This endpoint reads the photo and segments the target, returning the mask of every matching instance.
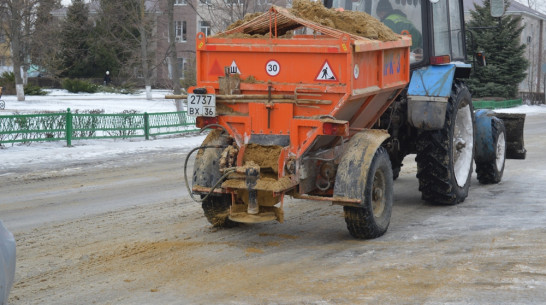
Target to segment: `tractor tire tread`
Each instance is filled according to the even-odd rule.
[[[419,190],[422,194],[422,199],[435,204],[444,205],[453,205],[464,201],[468,194],[468,185],[465,185],[462,191],[457,190],[454,174],[450,168],[450,161],[449,156],[450,152],[451,132],[454,123],[454,116],[458,110],[462,99],[470,96],[467,87],[458,82],[455,82],[448,104],[446,111],[446,119],[444,128],[440,130],[420,132],[417,139],[417,154],[416,158],[417,166],[417,177],[419,180]],[[468,180],[466,184],[470,184]]]

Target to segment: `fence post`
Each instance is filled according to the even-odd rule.
[[[149,115],[146,111],[144,114],[144,126],[145,140],[149,140]]]
[[[73,145],[71,145],[72,135],[72,129],[73,131],[72,122],[72,115],[70,109],[71,108],[67,108],[66,119],[66,136],[67,146],[69,147]]]

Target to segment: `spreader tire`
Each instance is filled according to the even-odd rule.
[[[213,187],[218,181],[222,175],[220,171],[220,160],[223,148],[205,148],[198,151],[194,164],[193,179],[193,186]],[[201,203],[206,219],[215,227],[233,227],[238,224],[228,219],[231,200],[231,195],[211,195]],[[232,140],[227,134],[223,134],[220,130],[212,130],[202,143],[202,146],[226,146],[231,144]]]
[[[453,85],[452,92],[447,105],[444,127],[440,130],[426,131],[421,131],[418,138],[416,160],[418,169],[417,174],[419,181],[419,189],[422,194],[422,199],[434,204],[453,205],[464,201],[468,194],[472,171],[474,148],[474,114],[469,90],[463,83],[456,81]]]
[[[393,174],[389,157],[387,152],[384,147],[379,147],[376,151],[368,171],[366,182],[364,186],[364,190],[360,190],[362,203],[362,207],[356,207],[344,206],[344,215],[348,230],[353,237],[361,239],[370,239],[380,237],[387,231],[390,221],[393,199]]]
[[[229,210],[231,205],[231,195],[222,195],[220,196],[210,196],[202,202],[202,206],[204,214],[210,224],[211,223],[214,227],[228,228],[235,227],[238,223],[232,221],[228,218],[229,214]]]
[[[489,161],[480,162],[476,162],[476,172],[478,181],[482,184],[494,184],[499,183],[502,179],[504,169],[506,154],[506,134],[504,125],[501,119],[493,117],[491,120],[493,143],[495,150],[495,158]]]
[[[198,151],[194,164],[194,169],[192,178],[193,186],[197,185],[205,187],[213,187],[216,182],[221,178],[222,174],[220,171],[220,160],[223,148],[218,148],[212,147],[210,148],[203,148]],[[212,130],[206,137],[201,146],[223,146],[227,147],[232,141],[230,137],[226,134],[222,134],[222,130]]]

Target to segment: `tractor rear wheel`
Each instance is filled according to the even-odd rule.
[[[386,232],[390,222],[393,200],[393,174],[389,155],[384,147],[379,147],[376,151],[368,171],[366,182],[364,188],[361,192],[362,207],[356,207],[344,206],[344,215],[348,230],[353,237],[361,239],[370,239],[380,237]]]
[[[427,131],[422,131],[418,137],[416,162],[418,167],[417,177],[419,181],[419,189],[422,194],[422,199],[435,204],[452,205],[462,202],[467,197],[471,179],[474,149],[474,114],[469,89],[462,82],[455,82],[447,106],[444,126],[441,130]]]
[[[476,162],[476,172],[478,181],[482,184],[492,184],[499,183],[502,178],[504,169],[506,153],[506,134],[504,124],[499,118],[493,117],[491,121],[492,129],[493,143],[495,150],[495,159],[485,162]]]

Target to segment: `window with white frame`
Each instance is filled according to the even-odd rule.
[[[211,25],[210,21],[199,21],[199,31],[204,33],[206,37],[211,35]]]
[[[185,42],[187,39],[187,30],[186,21],[175,21],[175,34],[176,38],[175,38],[177,42]]]
[[[175,3],[173,4],[178,5],[187,5],[187,0],[175,0]]]
[[[223,0],[227,3],[225,4],[232,5],[243,5],[245,0]]]
[[[185,79],[187,73],[188,65],[188,60],[185,58],[177,58],[178,70],[179,68],[180,74],[180,79]]]
[[[212,5],[212,0],[199,0],[199,4],[202,5],[210,5],[208,6]]]

